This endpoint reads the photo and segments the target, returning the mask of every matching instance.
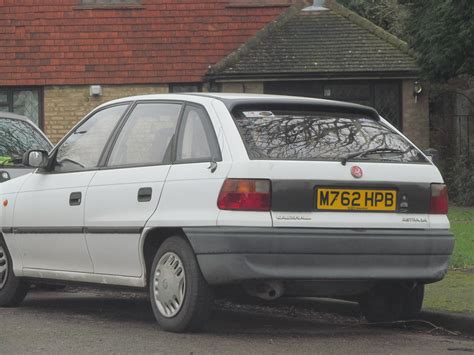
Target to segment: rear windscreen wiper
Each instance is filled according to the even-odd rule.
[[[392,148],[376,148],[358,152],[354,153],[352,153],[341,159],[341,163],[342,165],[346,165],[347,161],[353,158],[357,157],[361,157],[369,154],[376,153],[398,153],[402,154],[412,149],[411,146],[409,149],[405,150],[398,149]]]

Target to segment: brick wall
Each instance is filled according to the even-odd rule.
[[[429,97],[427,85],[425,83],[423,93],[418,98],[416,103],[413,94],[413,80],[404,80],[402,83],[402,111],[403,133],[419,147],[419,148],[424,149],[428,148],[430,143],[429,138],[430,133],[429,128]]]
[[[102,0],[106,8],[90,8],[80,5],[80,0],[10,0],[0,2],[0,86],[53,85],[83,85],[95,82],[111,84],[128,84],[132,79],[135,84],[176,83],[199,82],[208,70],[209,65],[213,65],[243,44],[269,23],[273,21],[289,7],[293,0],[203,0],[148,0],[142,2],[143,6],[122,7],[106,5],[117,1]],[[83,1],[84,6],[91,1]]]
[[[108,85],[102,86],[102,96],[98,97],[90,97],[89,92],[89,85],[85,86],[53,86],[45,87],[44,94],[44,112],[45,132],[54,144],[58,141],[81,119],[94,108],[105,102],[118,98],[135,95],[159,93],[168,93],[168,85]]]

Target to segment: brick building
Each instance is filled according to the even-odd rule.
[[[0,109],[26,114],[42,128],[55,142],[78,120],[94,107],[110,99],[135,94],[201,90],[204,76],[209,66],[216,63],[254,35],[262,28],[287,9],[291,1],[285,0],[259,1],[237,0],[50,0],[40,5],[38,0],[8,0],[0,2]],[[102,92],[101,96],[90,96],[90,85],[101,85]]]
[[[0,3],[0,109],[26,114],[56,142],[81,118],[94,107],[110,99],[136,94],[216,90],[296,94],[340,99],[374,105],[424,148],[428,145],[428,108],[425,94],[414,100],[413,86],[418,70],[404,43],[332,1],[326,1],[328,10],[304,11],[313,8],[308,0],[51,0],[40,6],[36,0],[7,0]],[[281,48],[280,43],[290,41],[296,46]],[[325,56],[326,65],[319,57],[325,52],[337,54]],[[271,59],[288,65],[276,67]],[[342,55],[345,60],[335,60]]]

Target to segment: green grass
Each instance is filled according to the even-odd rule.
[[[448,216],[451,223],[451,229],[455,236],[455,248],[450,265],[454,268],[474,268],[474,208],[450,207],[449,215]]]
[[[423,309],[427,309],[440,310],[452,312],[466,313],[474,315],[474,271],[469,271],[449,270],[447,275],[442,281],[432,284],[426,285]]]
[[[424,305],[424,309],[430,309],[474,314],[474,208],[451,207],[448,215],[451,225],[451,229],[455,236],[455,248],[450,263],[451,268],[446,276],[442,281],[432,284],[426,286]],[[456,270],[456,268],[465,269],[471,270]]]

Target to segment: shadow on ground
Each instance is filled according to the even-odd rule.
[[[273,302],[253,301],[238,302],[222,299],[216,301],[212,318],[205,330],[214,334],[274,334],[290,334],[294,335],[315,334],[354,333],[355,330],[370,331],[371,328],[360,315],[359,307],[356,303],[324,299],[306,298],[283,298]],[[156,326],[149,300],[145,293],[114,290],[79,288],[68,288],[57,292],[33,291],[27,298],[21,308],[50,316],[76,316],[99,322],[127,322],[127,324],[136,326],[149,325]],[[383,327],[401,330],[446,334],[454,330],[469,331],[464,334],[472,334],[472,324],[450,319],[448,314],[441,318],[438,314],[423,314],[421,319],[435,323],[440,328],[436,329],[429,324],[420,322],[410,323],[400,323]],[[456,327],[456,322],[461,324]]]
[[[349,325],[358,324],[359,320],[351,315],[355,313],[348,308],[329,305],[330,311],[325,304],[314,303],[310,309],[306,303],[304,307],[298,306],[299,300],[294,305],[289,301],[268,304],[262,302],[240,303],[221,299],[216,301],[211,320],[205,330],[217,334],[240,334],[251,333],[255,335],[260,332],[285,333],[292,328],[292,334],[298,333],[305,334],[309,331],[313,333],[319,329],[326,332],[329,325],[331,330],[341,329]],[[41,291],[33,291],[22,304],[22,309],[47,316],[76,316],[85,317],[100,322],[126,322],[130,325],[156,325],[147,294],[141,293],[88,289],[67,289],[59,292]],[[341,314],[333,313],[337,309]]]

